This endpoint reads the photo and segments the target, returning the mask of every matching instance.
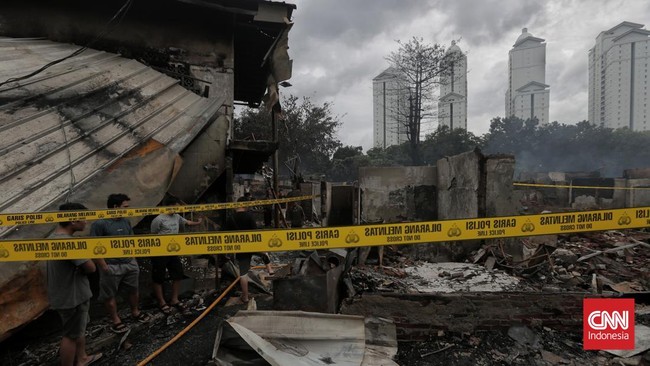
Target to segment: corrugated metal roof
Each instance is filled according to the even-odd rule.
[[[138,62],[109,53],[88,49],[78,56],[60,63],[31,78],[0,87],[0,193],[0,212],[31,212],[41,210],[68,193],[72,182],[75,189],[82,185],[137,147],[153,138],[177,153],[184,149],[210,120],[216,116],[223,101],[200,97],[178,85],[178,81]],[[51,42],[47,40],[0,38],[0,81],[27,74],[52,61],[74,52],[79,46]]]

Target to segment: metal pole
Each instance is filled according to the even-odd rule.
[[[279,164],[279,158],[278,153],[279,147],[278,140],[278,131],[276,123],[276,112],[272,110],[271,116],[272,134],[274,143],[278,144],[276,149],[273,154],[273,189],[276,195],[279,196],[278,186]],[[275,228],[279,228],[279,210],[274,209],[274,224]],[[277,208],[280,208],[279,204]]]

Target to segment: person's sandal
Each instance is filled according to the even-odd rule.
[[[126,332],[130,329],[122,323],[117,323],[119,324],[114,324],[110,326],[110,330],[114,333],[119,334],[121,334]]]
[[[188,315],[191,314],[191,311],[184,305],[180,302],[179,303],[173,304],[170,305],[174,307],[178,310],[179,314],[180,313],[184,315]]]
[[[160,311],[165,315],[170,315],[172,312],[172,308],[167,304],[163,304],[165,305],[159,306]]]
[[[147,314],[143,312],[139,312],[141,313],[137,316],[132,316],[133,321],[136,321],[140,323],[146,323],[150,321],[151,319],[151,317]]]
[[[88,356],[88,360],[84,365],[84,366],[88,366],[94,363],[100,359],[104,355],[101,353],[97,353],[99,354],[96,354]]]

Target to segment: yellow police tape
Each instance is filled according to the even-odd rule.
[[[206,211],[230,209],[241,207],[250,207],[307,200],[317,196],[299,196],[284,198],[252,201],[202,204],[170,206],[134,208],[73,211],[41,212],[27,213],[8,213],[0,214],[0,226],[30,225],[35,224],[42,224],[71,221],[80,220],[95,220],[105,218],[134,217],[163,214]]]
[[[302,250],[360,247],[381,245],[410,244],[477,239],[486,239],[636,228],[650,226],[650,207],[533,215],[387,224],[324,228],[244,231],[238,232],[218,232],[155,236],[105,237],[8,241],[0,241],[0,261],[18,261],[95,258],[141,257],[173,255],[189,255]]]
[[[613,190],[643,190],[650,189],[650,187],[611,187],[593,186],[571,185],[559,185],[547,184],[525,183],[513,183],[513,186],[528,187],[553,188],[562,188],[585,189],[590,189]]]

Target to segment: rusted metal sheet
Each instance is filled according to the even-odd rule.
[[[0,189],[3,193],[0,197],[0,212],[31,212],[53,210],[66,199],[81,202],[91,208],[104,208],[107,194],[119,192],[127,193],[132,199],[132,206],[151,206],[157,204],[169,188],[182,165],[181,153],[213,124],[226,123],[218,118],[223,99],[202,98],[178,85],[177,81],[133,60],[126,59],[113,54],[88,49],[78,56],[60,63],[33,77],[0,86]],[[35,263],[0,263],[0,341],[47,309],[43,273]],[[43,40],[0,38],[0,81],[24,75],[77,50],[78,46],[57,43]],[[9,239],[44,237],[53,229],[54,225],[36,225],[27,227],[0,228],[0,236]],[[219,132],[228,128],[216,128]]]
[[[203,98],[177,85],[177,81],[133,60],[124,59],[104,52],[87,50],[79,56],[61,63],[34,77],[0,87],[0,190],[4,193],[0,199],[0,210],[7,212],[37,211],[75,191],[94,177],[149,140],[154,140],[178,153],[194,139],[217,112],[223,101]],[[76,50],[77,46],[61,44],[45,41],[6,39],[0,38],[0,78],[4,79],[26,74],[60,57]]]
[[[393,360],[397,353],[396,327],[392,321],[370,317],[366,318],[347,315],[284,311],[241,311],[223,323],[218,332],[212,359],[218,364],[257,364],[284,365],[344,365],[367,366],[374,365],[397,366]]]
[[[10,336],[13,330],[39,316],[48,306],[48,302],[45,289],[46,283],[44,272],[44,262],[17,263],[12,262],[8,263],[3,263],[0,269],[0,342]]]

